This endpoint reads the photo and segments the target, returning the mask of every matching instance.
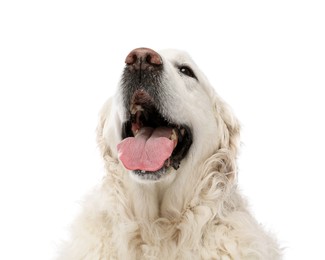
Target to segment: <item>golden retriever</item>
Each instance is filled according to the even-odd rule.
[[[281,254],[277,242],[261,227],[248,211],[246,204],[237,189],[236,166],[240,127],[238,121],[223,100],[217,95],[207,79],[187,53],[176,50],[166,50],[159,52],[146,48],[138,48],[127,54],[125,67],[116,94],[108,100],[101,111],[98,129],[98,143],[105,163],[106,175],[101,184],[84,202],[84,209],[73,225],[71,240],[63,246],[59,259],[73,260],[126,259],[262,259],[281,259]]]

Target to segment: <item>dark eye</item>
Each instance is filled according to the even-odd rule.
[[[185,75],[196,79],[196,77],[193,71],[190,67],[186,66],[181,66],[179,69],[181,73]]]

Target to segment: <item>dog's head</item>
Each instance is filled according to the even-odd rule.
[[[176,175],[184,170],[192,171],[220,149],[225,147],[235,158],[237,150],[237,139],[239,132],[239,125],[226,105],[216,94],[203,74],[187,54],[176,50],[166,50],[159,53],[147,48],[139,48],[130,52],[125,59],[126,64],[116,95],[106,103],[101,113],[101,118],[98,130],[98,139],[104,155],[117,160],[138,180],[145,181],[149,180],[154,181],[162,180],[166,176]]]

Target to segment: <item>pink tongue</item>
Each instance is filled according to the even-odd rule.
[[[156,171],[162,168],[165,162],[171,155],[175,146],[173,141],[169,139],[172,133],[172,129],[165,127],[160,127],[155,129],[148,127],[142,127],[139,131],[135,137],[130,137],[123,140],[117,146],[119,157],[125,167],[130,170]]]

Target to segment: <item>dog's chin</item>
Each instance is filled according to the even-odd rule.
[[[174,174],[175,176],[175,170],[171,167],[167,167],[165,166],[160,169],[156,171],[147,171],[137,170],[129,171],[130,174],[133,179],[137,182],[143,183],[158,182],[168,179],[170,179]]]

